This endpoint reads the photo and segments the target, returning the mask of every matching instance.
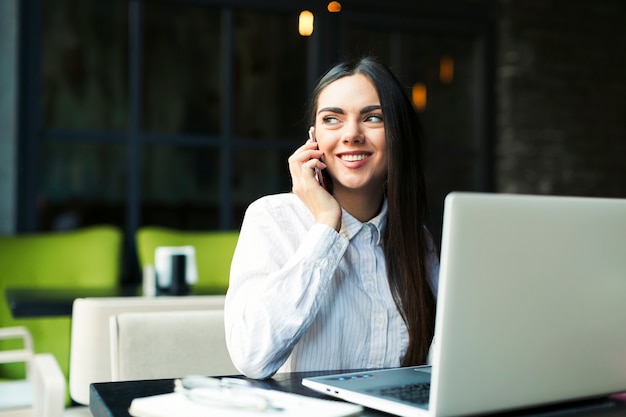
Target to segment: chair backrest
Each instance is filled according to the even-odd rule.
[[[154,265],[154,257],[156,248],[160,246],[194,246],[198,273],[198,280],[197,285],[201,287],[210,287],[220,293],[225,293],[228,287],[229,280],[230,266],[239,235],[239,231],[187,231],[177,230],[160,227],[143,227],[138,230],[136,240],[138,257],[141,266]]]
[[[66,384],[64,376],[55,358],[52,354],[41,353],[34,356],[33,365],[33,392],[34,396],[33,411],[33,416],[60,417],[64,414],[66,393]]]
[[[119,283],[122,240],[122,232],[114,226],[94,226],[72,231],[8,236],[0,236],[0,323],[0,327],[7,327],[19,325],[25,326],[32,335],[36,353],[50,353],[54,355],[67,380],[69,373],[70,317],[39,318],[14,320],[4,295],[7,287],[46,288],[81,288],[114,287]],[[24,367],[3,364],[0,368],[0,378],[24,378]]]
[[[10,327],[0,328],[0,340],[5,341],[11,340],[22,346],[18,348],[8,349],[0,349],[0,364],[14,363],[18,363],[22,365],[27,369],[24,379],[10,380],[6,381],[0,380],[0,416],[10,415],[14,414],[17,416],[32,414],[33,402],[33,389],[32,385],[33,367],[33,345],[32,338],[28,330],[24,327]]]
[[[34,354],[32,338],[28,329],[22,326],[0,328],[0,339],[20,341],[21,348],[5,351],[0,349],[0,363],[25,363],[27,370],[25,379],[0,381],[0,416],[7,417],[30,417],[34,416],[57,417],[61,416],[65,407],[66,389],[66,384],[64,376],[56,360],[52,354]]]
[[[70,394],[72,399],[78,403],[85,405],[89,404],[89,384],[96,382],[112,382],[110,340],[109,325],[110,317],[126,312],[173,311],[200,310],[223,310],[225,297],[221,295],[214,296],[182,296],[160,297],[122,297],[100,298],[81,298],[74,301],[72,319],[70,366]]]
[[[223,310],[199,310],[195,311],[123,313],[111,318],[111,355],[113,381],[146,379],[175,378],[187,375],[227,375],[239,372],[232,363],[226,347]]]

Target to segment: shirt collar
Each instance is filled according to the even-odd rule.
[[[385,196],[380,212],[373,218],[365,223],[361,222],[342,208],[342,222],[340,232],[340,234],[350,240],[362,229],[365,224],[369,224],[373,226],[377,233],[377,244],[381,244],[383,231],[386,223],[388,208],[388,202]]]

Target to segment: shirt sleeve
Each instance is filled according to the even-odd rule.
[[[227,344],[233,363],[245,375],[252,378],[266,378],[272,376],[286,360],[301,336],[308,328],[314,319],[323,299],[327,295],[333,275],[349,242],[328,225],[315,224],[307,209],[289,204],[271,204],[277,199],[265,198],[253,203],[246,212],[231,267],[230,282],[225,305],[225,327]]]

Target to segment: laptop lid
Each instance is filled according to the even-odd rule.
[[[440,291],[435,337],[439,347],[434,356],[431,407],[435,415],[456,415],[518,408],[597,396],[626,390],[626,333],[623,329],[626,322],[626,200],[522,195],[452,193],[446,198],[442,236]]]
[[[450,193],[445,202],[440,275],[429,415],[448,416],[509,410],[598,396],[626,390],[626,333],[623,329],[626,318],[626,200],[590,198],[469,193]],[[370,402],[365,406],[381,409]]]

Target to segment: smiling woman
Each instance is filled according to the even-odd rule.
[[[231,269],[230,284],[226,299],[225,314],[227,341],[234,364],[248,377],[263,378],[270,376],[280,368],[292,371],[394,367],[426,363],[433,334],[438,262],[433,242],[424,224],[426,197],[421,160],[421,134],[416,113],[400,84],[388,68],[372,58],[341,62],[322,77],[313,91],[309,119],[316,135],[294,151],[289,160],[293,193],[267,196],[252,203],[246,211]],[[323,188],[315,178],[315,169],[323,171],[329,187]]]

